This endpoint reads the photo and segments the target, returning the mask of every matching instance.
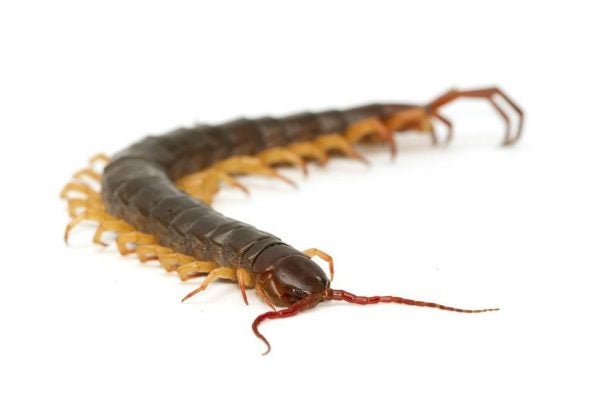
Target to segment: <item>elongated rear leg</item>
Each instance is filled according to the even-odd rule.
[[[439,120],[450,128],[449,134],[447,137],[447,141],[452,138],[452,126],[446,118],[439,114],[439,108],[447,104],[460,98],[480,98],[487,99],[500,116],[504,121],[506,125],[506,130],[503,142],[503,145],[511,145],[517,142],[520,138],[522,134],[524,119],[524,113],[520,107],[500,89],[496,87],[470,90],[451,90],[440,96],[428,104],[425,108],[431,116]],[[511,137],[511,126],[509,117],[498,104],[495,100],[496,96],[502,98],[512,109],[518,116],[518,124],[514,136]]]

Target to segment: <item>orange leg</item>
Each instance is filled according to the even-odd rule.
[[[359,153],[353,148],[351,143],[346,138],[339,134],[329,134],[331,135],[322,136],[314,140],[313,143],[324,152],[337,151],[347,156],[360,161],[366,164],[369,164],[368,160],[367,160]]]
[[[83,208],[83,210],[105,211],[105,207],[103,203],[100,199],[94,198],[68,198],[68,212],[70,216],[74,218],[78,215],[78,209]]]
[[[308,172],[305,161],[302,157],[290,150],[285,148],[278,147],[276,148],[268,149],[258,154],[257,157],[261,160],[263,164],[267,165],[286,164],[291,164],[296,166],[300,168],[305,176],[306,176]]]
[[[215,196],[219,191],[221,182],[225,183],[244,192],[244,193],[249,194],[248,189],[226,172],[210,169],[211,170],[204,171],[186,176],[177,182],[177,186],[192,196],[199,199],[208,204],[211,204]]]
[[[296,143],[289,146],[288,149],[304,159],[311,159],[316,160],[318,164],[322,166],[328,161],[328,157],[327,153],[317,146],[312,143],[308,142],[299,142],[301,143]]]
[[[242,273],[238,272],[239,269],[231,267],[218,267],[211,270],[210,271],[205,279],[199,287],[185,296],[182,300],[182,302],[204,290],[216,279],[224,279],[234,281],[240,279],[239,283],[241,289],[243,286],[242,295],[247,304],[247,301],[245,294],[245,287],[250,287],[254,285],[252,277],[246,270],[242,270]]]
[[[86,177],[91,179],[97,182],[100,182],[102,178],[102,175],[91,168],[84,168],[75,173],[73,177],[76,179],[80,179]]]
[[[421,107],[416,107],[406,110],[400,111],[392,115],[385,120],[385,125],[391,132],[395,132],[409,130],[413,130],[422,133],[429,134],[434,145],[438,143],[438,141],[434,126],[431,121],[431,117],[425,108]]]
[[[180,266],[188,264],[194,261],[194,258],[184,254],[172,252],[168,254],[167,253],[158,255],[158,259],[161,265],[167,272],[171,272],[176,270]]]
[[[495,110],[497,111],[506,124],[506,131],[503,143],[505,145],[511,145],[518,141],[522,134],[524,118],[524,114],[521,108],[501,90],[496,87],[471,90],[451,90],[431,102],[427,107],[431,114],[442,121],[444,119],[437,112],[439,108],[459,98],[480,98],[487,99]],[[511,139],[511,133],[510,120],[508,116],[493,99],[497,96],[502,98],[512,109],[519,117],[518,123],[515,135]]]
[[[119,252],[123,255],[129,254],[134,252],[135,250],[129,248],[130,245],[135,245],[133,246],[156,244],[156,240],[154,236],[146,234],[137,231],[128,232],[122,233],[118,235],[116,241]]]
[[[114,231],[118,233],[129,232],[133,231],[135,229],[125,222],[120,220],[116,220],[101,221],[97,229],[93,238],[93,243],[98,244],[105,246],[108,244],[102,242],[101,237],[105,231]]]
[[[65,229],[64,235],[64,239],[67,244],[71,230],[80,223],[87,220],[97,221],[101,224],[110,221],[117,221],[114,217],[104,212],[91,210],[88,210],[83,212],[79,215],[72,219],[67,225]]]
[[[191,261],[191,262],[181,265],[177,267],[177,271],[179,278],[183,281],[199,276],[199,275],[208,273],[217,267],[217,265],[211,262],[205,261]]]
[[[68,199],[70,193],[74,192],[84,194],[87,198],[91,198],[100,199],[100,194],[84,183],[78,182],[69,182],[63,189],[61,192],[60,197],[64,199]]]
[[[297,185],[291,180],[280,174],[275,170],[267,165],[260,159],[256,157],[246,156],[237,156],[225,160],[215,164],[213,168],[216,170],[225,172],[229,174],[253,174],[276,178],[285,182],[294,187]]]
[[[106,164],[108,163],[110,159],[106,154],[102,153],[97,153],[99,154],[96,154],[89,159],[89,163],[91,167],[93,165],[96,163],[101,163]]]
[[[145,262],[158,259],[161,255],[174,253],[172,249],[163,246],[157,245],[138,245],[135,250],[137,256],[140,262]]]
[[[310,248],[302,252],[310,258],[317,256],[329,264],[330,274],[330,281],[332,281],[334,277],[334,264],[333,259],[331,256],[324,252],[318,249],[314,248]]]
[[[377,118],[369,118],[353,124],[349,127],[345,134],[345,136],[351,144],[358,143],[366,137],[375,134],[389,145],[392,157],[393,159],[396,155],[397,151],[395,141],[391,131],[387,129],[385,125]]]

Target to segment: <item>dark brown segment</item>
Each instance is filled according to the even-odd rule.
[[[151,226],[150,228],[160,239],[162,246],[171,247],[175,242],[184,243],[184,235],[177,235],[169,229],[171,222],[181,214],[191,209],[198,210],[199,206],[198,202],[190,197],[182,193],[178,196],[174,197],[169,197],[155,204],[150,211],[150,216]]]
[[[157,234],[153,227],[155,223],[154,219],[150,217],[150,210],[157,204],[167,199],[180,196],[180,194],[170,189],[163,180],[162,182],[151,182],[148,186],[144,187],[135,195],[131,198],[129,208],[128,206],[129,216],[127,222],[139,227],[142,231]]]
[[[261,134],[261,139],[264,148],[270,148],[284,146],[289,144],[286,134],[285,125],[278,119],[267,117],[254,120],[254,122],[257,126]]]
[[[229,233],[224,241],[224,254],[227,261],[228,265],[235,267],[241,267],[243,258],[246,252],[251,248],[253,244],[261,240],[272,238],[274,236],[265,232],[258,230],[252,226],[248,225],[234,229]]]
[[[315,114],[319,127],[319,131],[322,133],[342,133],[346,131],[348,124],[342,112],[334,110],[321,112]]]
[[[279,239],[272,235],[271,237],[259,240],[246,249],[242,257],[242,265],[246,268],[253,272],[255,272],[253,268],[254,265],[258,256],[262,254],[263,251],[270,247],[282,245],[290,247]]]
[[[369,105],[361,106],[348,109],[343,112],[344,117],[348,124],[354,123],[370,118],[381,118],[383,114],[382,111],[382,106],[379,104],[371,104]]]
[[[149,136],[135,143],[128,148],[116,154],[111,161],[111,163],[124,158],[132,158],[143,159],[157,163],[164,167],[170,165],[177,158],[177,154],[165,148],[161,137]]]
[[[285,128],[285,133],[290,143],[298,141],[308,141],[313,139],[319,135],[320,131],[320,125],[314,113],[301,113],[282,118],[282,122]]]
[[[221,126],[222,129],[228,137],[229,141],[232,145],[233,150],[231,155],[241,155],[254,154],[262,149],[262,137],[258,126],[253,121],[243,118],[226,123]]]
[[[303,255],[301,256],[306,257],[304,254],[288,245],[283,243],[272,245],[264,248],[255,259],[251,270],[255,273],[259,273],[273,266],[273,265],[277,260],[293,255]]]

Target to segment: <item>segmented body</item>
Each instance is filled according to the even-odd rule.
[[[90,219],[100,222],[93,241],[101,245],[103,231],[112,230],[118,232],[117,245],[122,254],[136,252],[141,261],[156,259],[169,271],[177,271],[182,280],[208,274],[201,286],[185,298],[205,289],[214,278],[236,280],[247,303],[245,288],[254,286],[262,300],[272,307],[285,305],[288,309],[262,314],[253,325],[256,335],[266,341],[256,328],[263,319],[289,317],[322,301],[338,300],[361,304],[392,302],[468,313],[490,311],[495,309],[468,310],[393,296],[356,296],[344,291],[330,289],[330,281],[310,257],[317,256],[328,262],[333,277],[333,259],[319,249],[297,250],[271,234],[217,212],[210,205],[221,184],[225,183],[246,190],[233,176],[237,174],[259,174],[287,180],[270,167],[282,164],[293,164],[303,168],[306,159],[315,159],[322,164],[330,151],[365,161],[351,146],[368,138],[387,143],[395,155],[394,132],[411,131],[429,134],[437,144],[433,121],[438,121],[448,128],[447,140],[452,139],[452,124],[438,112],[439,108],[460,97],[486,98],[507,123],[504,145],[515,143],[522,133],[523,112],[497,87],[467,91],[450,91],[425,106],[398,104],[373,104],[344,110],[297,114],[282,118],[241,119],[214,126],[204,125],[179,129],[163,135],[147,137],[113,156],[100,175],[89,167],[75,174],[75,180],[65,187],[61,195],[69,200],[69,210],[73,218],[65,230],[65,240],[72,228],[82,221]],[[512,136],[509,117],[495,101],[495,97],[502,97],[520,117],[516,132]],[[101,192],[97,193],[82,181],[83,177],[101,181]],[[74,192],[83,193],[83,198],[70,196]]]
[[[282,118],[242,119],[216,126],[201,126],[179,130],[160,136],[146,138],[114,156],[105,169],[102,184],[102,197],[109,213],[124,220],[140,231],[154,235],[160,244],[200,260],[210,260],[221,266],[242,268],[255,274],[270,264],[260,261],[261,256],[269,247],[284,246],[287,253],[303,254],[283,242],[277,237],[247,224],[227,217],[200,201],[192,198],[177,188],[173,182],[189,174],[231,157],[257,154],[266,149],[277,147],[286,147],[294,143],[309,142],[319,137],[347,131],[351,124],[371,118],[383,119],[409,106],[395,105],[370,105],[341,112],[305,113]]]

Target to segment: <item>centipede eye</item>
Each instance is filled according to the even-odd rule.
[[[299,288],[292,288],[292,296],[298,300],[303,299],[301,298],[307,297],[305,296],[309,294],[307,292]]]

